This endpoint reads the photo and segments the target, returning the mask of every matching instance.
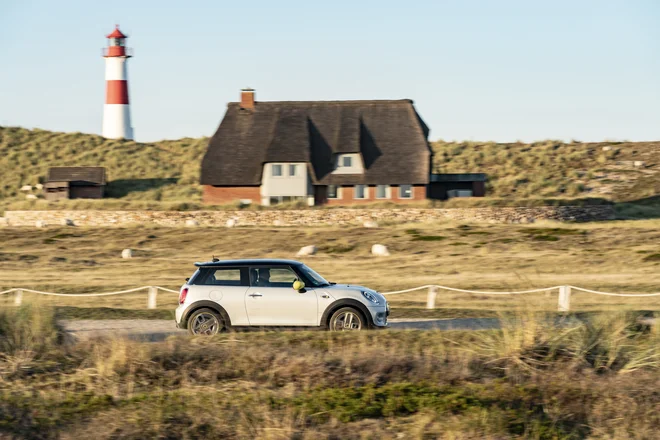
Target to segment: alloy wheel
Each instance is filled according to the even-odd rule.
[[[350,311],[344,311],[335,316],[332,322],[332,329],[336,331],[345,331],[360,330],[362,327],[362,321],[358,314],[354,312]]]
[[[204,312],[197,315],[194,320],[192,324],[191,329],[193,334],[202,335],[213,335],[218,333],[220,329],[221,325],[216,316],[210,313]]]

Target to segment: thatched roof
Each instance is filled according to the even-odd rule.
[[[47,182],[84,182],[96,185],[106,185],[106,177],[105,168],[101,167],[51,167],[48,171]]]
[[[310,164],[311,175],[313,184],[426,184],[429,180],[431,151],[427,141],[428,129],[415,110],[411,100],[366,101],[257,102],[253,110],[242,109],[238,103],[230,103],[225,116],[210,142],[202,163],[201,183],[206,185],[227,186],[245,186],[260,185],[263,164],[267,162],[305,162]],[[366,171],[361,175],[332,174],[335,153],[362,153]]]

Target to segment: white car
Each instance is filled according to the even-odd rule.
[[[385,297],[373,290],[364,287],[331,283],[303,263],[291,260],[241,260],[221,261],[215,260],[211,262],[195,263],[198,269],[181,288],[175,316],[177,328],[187,328],[191,334],[211,335],[237,327],[321,327],[333,330],[360,330],[370,328],[383,328],[388,326],[389,306]]]

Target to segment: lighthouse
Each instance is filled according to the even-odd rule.
[[[131,123],[128,91],[127,68],[127,61],[132,55],[132,50],[125,46],[126,35],[122,33],[117,25],[113,32],[107,35],[108,46],[102,49],[105,60],[106,97],[105,102],[102,133],[103,137],[115,139],[134,139]]]

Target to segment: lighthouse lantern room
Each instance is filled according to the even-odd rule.
[[[134,139],[131,123],[128,91],[127,68],[126,62],[132,55],[132,50],[125,46],[126,35],[122,33],[117,25],[113,32],[107,35],[108,46],[102,50],[106,65],[105,77],[106,81],[106,97],[104,111],[102,135],[107,138],[118,139]]]

